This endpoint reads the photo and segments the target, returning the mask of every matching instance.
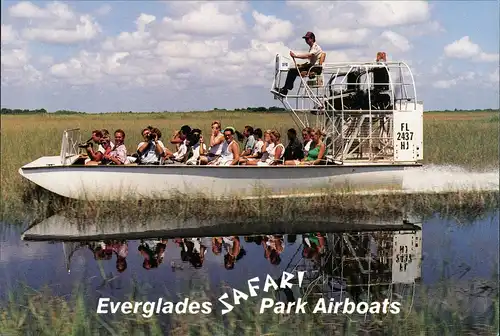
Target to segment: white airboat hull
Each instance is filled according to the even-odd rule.
[[[120,200],[129,198],[142,199],[167,199],[180,194],[203,195],[216,198],[234,196],[258,196],[282,193],[298,194],[322,190],[343,190],[384,188],[401,189],[403,184],[403,170],[417,164],[361,164],[313,166],[274,166],[270,167],[248,166],[193,166],[179,165],[149,166],[140,165],[108,166],[61,166],[59,156],[47,156],[37,160],[20,168],[20,174],[36,184],[52,192],[65,197],[84,200]]]

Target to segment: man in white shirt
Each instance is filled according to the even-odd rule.
[[[140,163],[143,164],[154,164],[158,165],[162,157],[166,151],[164,144],[159,140],[160,135],[158,134],[159,130],[152,128],[145,128],[142,133],[143,141],[138,145],[137,150],[138,155],[139,153]]]
[[[305,41],[310,48],[308,52],[304,54],[296,54],[292,51],[290,51],[290,56],[293,58],[304,59],[308,59],[308,62],[303,64],[297,65],[299,69],[293,68],[288,71],[286,79],[285,84],[278,92],[283,95],[287,95],[288,91],[293,89],[295,79],[299,75],[299,71],[308,71],[311,67],[317,63],[321,55],[322,51],[321,47],[316,43],[315,35],[311,32],[307,32],[303,37]]]

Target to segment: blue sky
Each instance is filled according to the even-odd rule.
[[[314,31],[320,44],[327,53],[327,61],[371,60],[380,49],[386,51],[390,60],[402,60],[410,63],[416,76],[418,95],[424,102],[425,109],[499,108],[498,72],[499,64],[499,1],[421,1],[319,2],[256,1],[192,2],[158,1],[90,1],[50,2],[2,1],[2,107],[25,108],[67,109],[92,112],[115,111],[172,111],[278,105],[269,92],[273,74],[273,55],[291,50],[304,50],[306,46],[300,38],[306,31]]]

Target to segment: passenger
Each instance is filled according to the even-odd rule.
[[[93,242],[89,243],[88,247],[93,253],[95,261],[96,260],[110,260],[112,259],[113,251],[110,244],[108,244],[108,242],[103,241],[99,241],[97,242]]]
[[[254,135],[253,136],[254,131],[253,127],[247,125],[244,129],[243,134],[244,138],[245,136],[245,141],[243,145],[243,150],[240,154],[241,157],[243,157],[251,155],[256,142]]]
[[[186,164],[191,165],[197,165],[199,162],[200,156],[207,151],[206,145],[205,145],[203,140],[202,131],[198,129],[193,129],[191,133],[188,137],[187,140],[188,152],[186,156]]]
[[[117,271],[121,273],[125,271],[127,267],[127,263],[126,259],[128,255],[128,246],[127,241],[123,240],[124,241],[116,241],[112,243],[111,247],[117,258],[116,263],[116,267]]]
[[[176,148],[177,152],[191,131],[191,127],[188,125],[183,125],[180,130],[176,131],[170,141],[171,144],[176,144]]]
[[[296,130],[292,128],[288,130],[287,134],[289,141],[289,143],[285,149],[284,158],[286,166],[291,164],[296,165],[295,161],[300,161],[304,159],[304,155],[303,144],[298,140]]]
[[[313,131],[314,130],[310,127],[305,127],[302,132],[304,148],[304,157],[306,157],[310,148],[312,142],[311,135]]]
[[[318,165],[323,162],[326,155],[326,146],[322,140],[323,135],[320,129],[316,129],[311,134],[312,138],[312,142],[309,150],[307,155],[303,161],[298,164],[302,165]]]
[[[125,131],[119,129],[114,132],[115,138],[115,145],[109,154],[104,154],[104,158],[101,162],[101,164],[110,164],[119,165],[127,163],[127,150],[124,144],[125,136]]]
[[[184,246],[186,250],[188,257],[187,259],[195,269],[201,268],[203,264],[205,259],[205,255],[207,252],[207,247],[210,241],[205,238],[184,238]]]
[[[276,165],[283,162],[284,149],[284,145],[280,141],[280,133],[276,130],[272,130],[270,134],[272,144],[272,148],[267,150],[268,155],[265,161],[258,161],[257,164],[259,166],[263,166]]]
[[[264,237],[261,243],[264,249],[264,257],[269,260],[272,265],[279,265],[281,261],[280,255],[284,250],[284,246],[282,236],[278,235],[268,235]]]
[[[177,151],[173,153],[170,153],[165,156],[166,159],[170,159],[175,161],[178,162],[185,162],[186,160],[186,156],[188,153],[188,145],[187,138],[190,133],[191,133],[191,129],[189,125],[184,125],[178,133],[179,137],[179,139],[183,141],[177,146]],[[173,143],[178,140],[172,140],[171,143]]]
[[[271,130],[267,130],[264,132],[263,145],[261,149],[262,156],[261,154],[260,159],[256,158],[249,158],[245,163],[245,165],[257,165],[259,161],[260,162],[265,162],[269,155],[269,151],[271,151],[274,146],[274,144],[271,139]]]
[[[279,93],[286,96],[288,92],[293,89],[295,79],[299,75],[299,71],[302,72],[306,72],[310,70],[312,66],[316,64],[320,57],[322,52],[323,52],[320,46],[316,42],[315,34],[311,32],[307,32],[303,37],[305,41],[310,48],[308,53],[302,54],[296,54],[292,51],[290,51],[290,56],[293,58],[306,59],[310,60],[303,64],[298,65],[298,70],[295,68],[289,69],[286,79],[285,85],[280,89],[279,88]]]
[[[91,152],[95,154],[94,157],[95,159],[99,159],[99,161],[91,160],[91,158],[90,157],[85,160],[85,165],[99,165],[104,158],[104,155],[110,153],[114,145],[110,140],[109,136],[109,132],[107,135],[104,135],[104,132],[101,132],[102,137],[101,135],[99,142],[99,144],[97,152],[94,152],[91,146],[87,148],[87,152],[91,151]],[[99,132],[101,131],[94,131],[93,134],[93,139],[94,137],[94,132]],[[97,136],[94,140],[94,141],[97,140]]]
[[[221,254],[223,245],[223,238],[221,237],[212,237],[212,251],[215,256],[216,254],[216,256]]]
[[[167,154],[172,155],[172,153],[166,153],[167,150],[161,140],[161,133],[159,129],[149,127],[142,130],[142,135],[144,141],[140,142],[137,148],[138,160],[137,164],[148,164],[159,165],[162,157]]]
[[[96,130],[92,131],[91,137],[87,142],[82,145],[80,145],[80,148],[85,148],[86,152],[87,152],[88,158],[85,163],[91,162],[90,161],[94,162],[98,162],[102,160],[103,151],[101,151],[100,143],[103,136],[102,132],[99,130]],[[95,152],[93,148],[92,141],[99,146],[97,152]]]
[[[225,138],[221,131],[221,125],[220,121],[213,121],[211,126],[212,132],[210,139],[210,146],[208,154],[200,157],[200,164],[203,165],[211,164],[214,160],[218,159],[221,154],[222,148],[223,143]]]
[[[249,161],[258,161],[262,156],[265,150],[265,143],[263,139],[262,138],[262,129],[258,128],[254,130],[253,135],[255,139],[255,144],[251,153],[251,154],[240,158],[240,164],[245,164]]]
[[[144,258],[143,264],[143,268],[148,270],[153,268],[157,268],[163,261],[166,249],[166,245],[169,240],[163,239],[150,239],[146,240],[141,240],[138,250]]]
[[[102,151],[103,155],[109,154],[113,149],[114,147],[114,143],[110,140],[109,133],[106,135],[102,137],[104,138],[101,138],[101,142],[99,148],[100,148],[99,151]]]
[[[228,270],[234,269],[235,262],[243,257],[247,253],[241,246],[240,240],[238,236],[228,236],[223,238],[223,245],[226,252],[224,256],[224,267]]]
[[[222,146],[220,157],[216,161],[212,161],[214,165],[237,165],[240,159],[239,148],[238,143],[234,139],[235,129],[232,127],[226,127],[224,130],[224,134],[225,140]]]

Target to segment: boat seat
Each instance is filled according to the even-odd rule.
[[[323,65],[326,57],[326,53],[322,52],[319,59],[318,64],[312,66],[309,70],[310,71],[302,71],[301,76],[304,77],[308,76],[307,84],[309,87],[314,88],[318,88],[323,87],[324,80],[323,69]]]

